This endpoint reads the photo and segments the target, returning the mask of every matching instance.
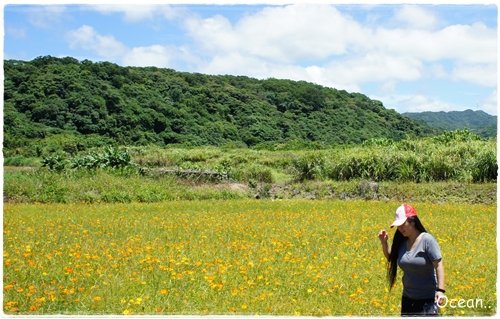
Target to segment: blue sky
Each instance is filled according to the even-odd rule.
[[[79,60],[108,61],[124,66],[155,66],[190,72],[242,75],[262,79],[271,77],[306,81],[351,92],[359,92],[382,102],[385,107],[401,112],[481,110],[497,116],[498,7],[493,4],[424,4],[402,5],[313,3],[267,4],[184,4],[180,2],[165,4],[143,1],[141,5],[114,4],[111,0],[109,6],[90,2],[82,5],[60,2],[48,5],[29,5],[13,2],[4,6],[4,45],[3,49],[4,59],[30,60],[39,56],[50,55],[58,57],[70,56]]]

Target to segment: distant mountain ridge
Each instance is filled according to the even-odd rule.
[[[474,111],[470,109],[464,111],[436,112],[427,111],[425,112],[406,112],[401,114],[415,120],[421,120],[434,127],[450,131],[454,131],[452,130],[467,128],[474,133],[483,137],[496,137],[497,133],[497,117],[489,114],[481,110]]]

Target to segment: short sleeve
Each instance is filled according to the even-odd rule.
[[[442,254],[441,256],[440,248],[436,240],[432,235],[428,234],[425,238],[425,249],[427,254],[432,262],[442,259]]]

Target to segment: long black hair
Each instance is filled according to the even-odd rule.
[[[403,244],[405,238],[402,233],[398,230],[396,230],[392,243],[391,250],[388,261],[387,276],[389,283],[389,290],[391,290],[394,284],[397,275],[398,261],[399,257],[398,255],[400,246]],[[420,220],[418,216],[408,217],[407,222],[412,223],[418,231],[423,232],[427,232]]]

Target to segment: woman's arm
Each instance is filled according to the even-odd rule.
[[[438,260],[433,262],[434,267],[436,271],[437,283],[437,288],[441,290],[445,290],[445,276],[443,263],[441,258]],[[436,302],[440,304],[443,302],[442,297],[444,297],[444,293],[440,291],[439,291],[437,292],[436,293]]]

